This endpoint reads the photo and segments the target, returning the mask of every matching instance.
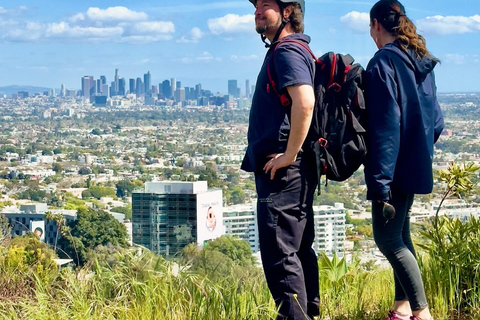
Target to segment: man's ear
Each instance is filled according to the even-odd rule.
[[[290,18],[290,17],[292,14],[294,9],[292,5],[290,5],[286,6],[283,10],[283,18],[286,19]]]

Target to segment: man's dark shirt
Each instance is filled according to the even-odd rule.
[[[281,105],[277,93],[271,88],[266,68],[271,61],[275,45],[274,43],[267,53],[261,70],[258,76],[249,119],[248,140],[248,147],[241,168],[246,171],[253,172],[261,171],[268,155],[276,153],[284,153],[286,149],[290,130],[290,126],[285,107]],[[310,53],[298,44],[288,42],[282,44],[276,49],[273,66],[275,70],[270,72],[280,90],[286,90],[287,87],[306,84],[313,86],[314,80],[315,65]],[[308,45],[310,38],[303,34],[292,34],[279,41],[290,39],[304,42]]]

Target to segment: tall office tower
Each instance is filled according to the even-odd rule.
[[[192,99],[190,95],[190,88],[188,87],[184,87],[185,93],[185,99],[188,100]]]
[[[169,80],[164,80],[162,84],[162,90],[164,95],[166,99],[170,99],[172,97],[172,93],[171,89],[170,82]]]
[[[250,98],[250,84],[248,79],[247,78],[245,85],[246,90],[245,95],[246,93],[246,98]]]
[[[151,88],[151,93],[157,95],[159,92],[158,87],[156,85],[152,85]]]
[[[145,93],[150,93],[151,91],[151,75],[149,71],[145,74],[144,75],[144,87]]]
[[[101,79],[97,79],[96,82],[95,88],[95,92],[96,94],[100,94],[101,92],[101,88],[102,82],[101,84]]]
[[[119,78],[119,88],[118,95],[120,95],[124,96],[126,92],[126,82],[125,78],[121,78],[120,80]]]
[[[117,94],[115,90],[115,81],[113,81],[112,80],[111,85],[109,89],[109,96],[112,97],[117,95]]]
[[[106,76],[105,75],[101,75],[100,78],[102,86],[103,84],[107,84]]]
[[[181,102],[185,101],[185,88],[180,88],[175,91],[175,101],[177,102]]]
[[[171,78],[170,85],[171,83],[171,94],[173,97],[177,89],[176,84],[177,83],[175,78]]]
[[[145,192],[133,192],[132,197],[132,206],[133,242],[148,248],[157,254],[168,256],[177,254],[188,244],[194,242],[201,246],[214,239],[224,234],[223,217],[222,190],[208,190],[207,181],[187,182],[166,181],[164,182],[145,182]]]
[[[315,240],[312,247],[317,253],[324,252],[329,256],[332,256],[335,251],[338,254],[342,255],[344,251],[344,243],[346,235],[346,227],[345,223],[346,219],[346,210],[344,207],[343,203],[335,203],[335,206],[322,205],[313,207],[314,214],[315,234]]]
[[[136,80],[136,93],[139,94],[143,94],[144,92],[144,86],[141,78],[139,76]]]
[[[181,81],[176,81],[176,89],[178,89],[182,88],[181,83]]]
[[[72,89],[67,89],[66,92],[66,96],[69,97],[75,97],[76,95],[76,90]]]
[[[115,85],[114,87],[115,95],[117,95],[119,90],[119,70],[117,69],[115,69],[115,80],[114,78]]]
[[[136,93],[135,83],[135,79],[131,78],[130,80],[129,78],[129,93]]]
[[[101,89],[101,95],[104,96],[110,97],[109,92],[109,88],[108,84],[102,84]]]
[[[92,95],[93,95],[95,87],[95,82],[93,76],[84,76],[82,79],[82,96],[85,97],[89,97]]]
[[[195,99],[197,99],[201,97],[201,93],[202,89],[201,88],[201,84],[197,84],[195,87]]]
[[[239,95],[240,91],[238,87],[237,80],[228,80],[228,94],[231,95],[235,98],[239,98]]]
[[[60,95],[61,97],[65,97],[66,95],[66,89],[64,84],[62,84],[61,87]]]

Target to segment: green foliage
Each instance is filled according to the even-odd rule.
[[[52,167],[52,170],[57,173],[61,173],[63,170],[63,166],[62,168],[61,164],[58,163],[54,163]]]
[[[104,246],[110,244],[114,246],[128,247],[126,227],[124,225],[113,218],[113,216],[103,211],[96,211],[89,208],[78,210],[77,220],[69,223],[67,227],[62,228],[62,237],[59,241],[60,247],[72,257],[76,257],[76,263],[82,265],[87,262],[88,251],[93,249],[100,245]]]
[[[83,175],[87,175],[92,173],[91,169],[87,167],[82,167],[84,168],[80,168],[78,172],[78,174]]]
[[[322,253],[318,260],[319,266],[320,302],[320,319],[368,319],[367,313],[374,319],[378,319],[380,315],[384,315],[388,312],[393,296],[393,279],[390,270],[385,269],[375,270],[375,272],[368,272],[359,267],[359,262],[356,258],[348,265],[345,258],[340,259],[335,253],[332,259]],[[377,282],[377,286],[371,285]]]
[[[102,135],[103,131],[100,129],[96,128],[92,130],[91,133],[91,134],[96,135]]]
[[[116,196],[120,198],[131,196],[132,193],[137,186],[132,182],[129,180],[121,180],[123,181],[119,181],[115,186],[116,186]]]
[[[125,219],[129,219],[130,221],[132,218],[132,208],[131,204],[126,205],[128,206],[122,207],[115,207],[110,210],[110,211],[115,212],[121,213],[125,215]]]
[[[321,196],[316,196],[314,200],[314,205],[328,205],[332,206],[336,203],[343,203],[346,208],[351,209],[355,209],[355,205],[353,203],[351,198],[351,194],[345,192],[344,187],[332,181],[328,183],[328,187],[321,186],[322,190]]]
[[[255,259],[248,243],[242,240],[237,239],[231,236],[222,236],[210,242],[201,250],[194,244],[187,245],[182,252],[183,263],[191,263],[192,269],[201,274],[206,276],[210,279],[217,281],[231,275],[234,271],[238,276],[248,274],[259,271],[258,267],[254,267],[255,263]]]
[[[0,300],[0,319],[18,319],[20,314],[26,319],[49,320],[72,319],[113,319],[124,320],[139,319],[194,320],[240,319],[257,320],[273,319],[275,312],[274,305],[261,273],[251,274],[247,277],[229,276],[216,282],[212,282],[182,266],[165,260],[148,252],[140,255],[133,251],[118,253],[116,263],[109,265],[98,259],[75,273],[67,269],[59,275],[55,285],[46,286],[41,290],[36,290],[36,299]]]
[[[241,204],[245,203],[246,195],[244,191],[240,186],[231,184],[227,187],[229,188],[224,189],[224,194],[223,194],[226,200],[226,203],[230,205]]]
[[[472,195],[476,183],[472,181],[480,167],[474,163],[462,164],[451,163],[447,169],[438,171],[439,180],[445,183],[445,191],[431,226],[420,232],[427,241],[418,245],[429,254],[419,260],[423,270],[427,272],[425,286],[430,294],[433,306],[445,313],[449,313],[453,311],[458,315],[465,313],[474,313],[480,309],[480,232],[480,220],[472,216],[466,221],[438,215],[444,202],[449,196],[462,197],[467,197]]]
[[[107,187],[95,186],[91,186],[88,190],[92,198],[93,197],[99,199],[103,197],[116,197],[115,189]],[[85,192],[86,190],[85,191],[84,191],[86,196],[87,195],[89,194]],[[83,191],[82,193],[82,198],[83,196]]]
[[[228,257],[233,261],[239,263],[243,265],[253,265],[255,262],[250,246],[247,242],[236,238],[232,236],[224,235],[208,243],[205,250],[209,251],[217,251],[222,253]]]
[[[0,247],[0,302],[5,299],[15,301],[22,298],[29,298],[33,296],[38,288],[38,283],[49,285],[53,282],[57,275],[57,268],[52,259],[56,257],[53,251],[47,248],[45,244],[37,239],[33,236],[27,235],[28,236],[16,237],[5,247]]]
[[[419,246],[429,254],[420,259],[425,281],[425,287],[433,307],[460,314],[465,312],[470,313],[480,310],[480,232],[480,219],[472,217],[466,222],[442,216],[437,218],[437,227],[430,227],[420,233],[428,240]]]

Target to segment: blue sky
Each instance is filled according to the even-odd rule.
[[[106,75],[108,82],[112,81],[115,68],[119,69],[121,77],[130,78],[142,77],[149,70],[152,75],[152,85],[173,77],[190,87],[201,82],[203,88],[222,93],[227,92],[227,79],[237,79],[243,93],[246,78],[254,83],[266,50],[254,30],[253,6],[247,0],[231,1],[201,0],[128,0],[118,1],[26,0],[10,1],[0,0],[0,86],[13,85],[32,85],[57,88],[63,83],[70,89],[80,89],[83,75]],[[421,34],[425,36],[429,50],[443,62],[436,70],[438,92],[480,92],[480,0],[449,1],[443,0],[404,0],[403,3],[411,20],[415,22]],[[368,12],[375,1],[306,0],[305,33],[312,37],[311,48],[318,55],[328,51],[349,53],[365,67],[377,49],[368,34]]]

